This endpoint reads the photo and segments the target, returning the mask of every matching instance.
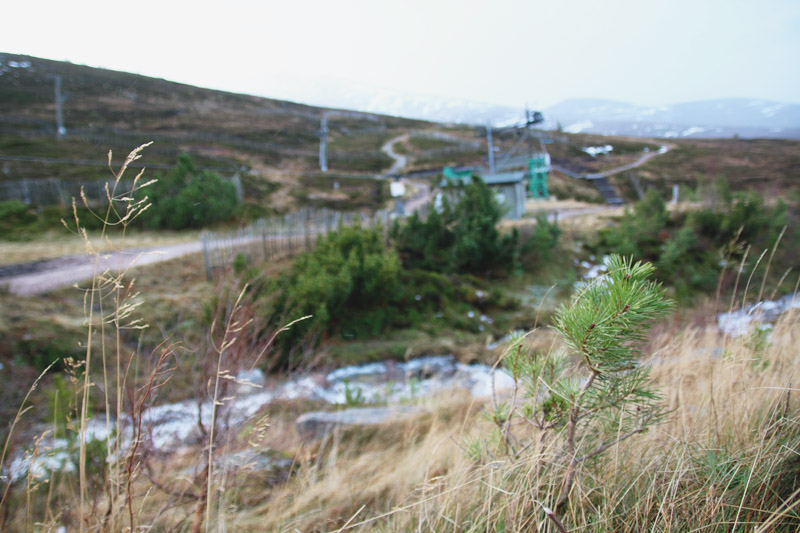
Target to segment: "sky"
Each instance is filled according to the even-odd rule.
[[[337,105],[335,95],[352,89],[397,92],[520,107],[546,108],[568,98],[604,98],[651,106],[712,98],[745,97],[800,103],[800,0],[617,0],[494,0],[490,1],[410,0],[245,1],[203,2],[138,0],[134,2],[29,0],[25,2],[7,2],[0,9],[0,52],[17,53],[153,76],[204,87],[323,105]]]

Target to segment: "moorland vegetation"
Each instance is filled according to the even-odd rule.
[[[701,524],[709,530],[793,531],[799,526],[798,405],[791,383],[798,368],[795,348],[799,334],[796,310],[783,314],[768,337],[762,330],[731,338],[691,318],[711,312],[723,299],[742,305],[796,289],[796,205],[766,202],[756,194],[730,194],[722,184],[714,202],[671,211],[655,190],[598,234],[569,234],[542,214],[528,230],[499,230],[501,212],[490,190],[476,180],[451,204],[386,228],[347,227],[320,238],[315,247],[277,270],[239,260],[204,303],[196,342],[182,344],[169,336],[142,344],[139,294],[125,273],[99,273],[83,294],[86,332],[78,352],[64,360],[56,350],[38,363],[43,372],[5,427],[0,524],[11,530],[61,527],[112,531],[148,527],[199,531],[225,527],[238,529],[371,530],[563,531],[579,527],[591,531],[685,530]],[[551,317],[526,336],[515,336],[493,362],[507,370],[516,384],[509,398],[494,394],[484,406],[455,392],[427,401],[428,412],[415,420],[339,432],[321,441],[305,442],[292,427],[293,416],[310,406],[290,403],[273,407],[241,426],[230,422],[238,371],[255,367],[303,369],[324,346],[380,337],[400,328],[428,327],[440,314],[444,321],[431,332],[468,327],[456,319],[472,304],[487,312],[520,305],[500,285],[543,273],[566,254],[608,255],[606,277],[577,289]],[[226,184],[197,172],[186,158],[164,178],[163,190],[112,191],[103,226],[116,225],[196,223],[171,202],[197,202],[192,193],[219,186],[210,210],[236,209]],[[210,418],[198,417],[200,439],[181,453],[158,453],[149,445],[146,412],[183,386],[197,402],[213,405]],[[291,457],[290,467],[266,472],[250,467],[227,469],[228,458],[249,449]],[[11,470],[14,459],[46,457],[54,443],[67,449],[60,468]],[[1,220],[14,224],[30,215],[28,208],[4,203]],[[87,429],[101,413],[109,430],[101,440],[87,438]],[[133,422],[131,435],[117,426],[127,415]],[[346,360],[328,359],[321,364],[334,366]],[[44,413],[30,412],[28,405],[42,406]],[[672,297],[681,307],[670,313]],[[25,424],[31,418],[48,425]]]

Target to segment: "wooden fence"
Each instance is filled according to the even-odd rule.
[[[209,280],[213,277],[214,270],[231,266],[236,256],[241,253],[250,260],[266,261],[284,258],[312,248],[320,236],[344,226],[360,225],[362,227],[372,227],[380,224],[387,230],[391,219],[391,211],[379,211],[369,214],[354,212],[342,212],[326,209],[304,209],[279,217],[260,219],[251,225],[233,232],[218,232],[204,231],[200,235],[206,271]]]

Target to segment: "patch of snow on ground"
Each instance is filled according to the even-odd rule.
[[[613,146],[608,144],[603,146],[596,146],[580,148],[582,149],[580,150],[588,154],[593,157],[595,157],[598,155],[607,155],[613,150]]]
[[[578,122],[568,126],[563,130],[567,133],[580,133],[580,132],[593,127],[595,125],[590,121],[581,121],[583,122]]]
[[[770,103],[758,100],[748,102],[747,106],[758,108],[762,115],[768,118],[775,116],[778,112],[786,106],[783,104],[778,104]]]
[[[216,417],[231,427],[238,426],[257,415],[263,408],[275,400],[307,399],[333,404],[347,404],[348,393],[361,397],[365,403],[384,402],[394,403],[431,395],[455,388],[467,389],[475,399],[491,396],[493,388],[498,393],[513,388],[513,380],[507,372],[480,364],[459,364],[452,355],[420,357],[406,362],[379,362],[345,367],[324,375],[306,376],[288,380],[269,391],[263,390],[220,400]],[[150,407],[142,415],[142,438],[154,451],[167,452],[201,442],[198,420],[208,429],[211,422],[211,402],[199,402],[191,400]],[[14,458],[3,474],[15,480],[22,479],[29,471],[40,477],[49,471],[74,469],[68,453],[68,444],[64,439],[45,439],[36,460],[27,451]],[[105,440],[118,426],[123,449],[127,448],[133,438],[132,420],[127,416],[117,424],[100,415],[87,421],[86,440]],[[241,375],[255,381],[260,381],[255,375],[248,372]]]
[[[681,136],[686,137],[696,133],[702,133],[706,131],[708,131],[704,128],[698,127],[691,127],[681,132]]]
[[[582,280],[575,282],[574,287],[579,290],[585,287],[594,280],[603,280],[608,269],[609,256],[605,255],[602,259],[600,264],[594,265],[586,261],[582,261],[580,266],[587,270],[582,276]]]
[[[773,322],[779,318],[781,314],[791,309],[800,309],[800,295],[794,294],[789,294],[776,301],[769,300],[746,306],[742,309],[726,313],[718,313],[717,318],[718,328],[731,337],[737,337],[750,334],[754,327],[768,327],[768,322]]]

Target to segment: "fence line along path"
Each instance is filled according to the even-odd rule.
[[[354,212],[342,212],[326,209],[303,209],[283,216],[261,219],[246,227],[230,232],[203,231],[200,237],[207,276],[211,279],[215,269],[227,267],[231,265],[238,254],[242,254],[249,259],[265,261],[283,258],[310,249],[316,242],[318,237],[335,230],[340,227],[358,225],[362,227],[372,227],[380,224],[386,229],[391,218],[390,211],[382,210],[369,214]]]

